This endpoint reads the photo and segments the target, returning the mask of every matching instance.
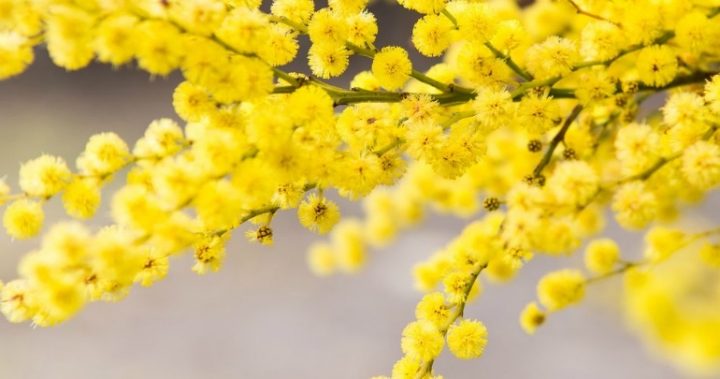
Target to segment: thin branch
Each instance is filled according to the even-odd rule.
[[[543,87],[551,87],[563,78],[559,76],[555,76],[547,79],[537,80],[532,81],[523,83],[518,86],[515,90],[511,92],[511,95],[514,100],[517,100],[524,96],[527,91],[534,88]]]
[[[517,74],[522,78],[528,81],[533,79],[532,75],[531,75],[514,62],[510,56],[501,52],[501,51],[494,47],[490,41],[486,41],[485,45],[496,57],[496,58],[500,59]],[[445,17],[449,19],[456,29],[460,28],[459,27],[457,20],[445,7],[441,12]]]
[[[477,114],[473,111],[465,111],[463,112],[458,112],[453,114],[446,120],[441,124],[444,128],[448,128],[458,121],[475,116]]]
[[[607,279],[626,272],[631,268],[644,264],[646,262],[640,262],[636,263],[632,262],[623,262],[621,267],[605,274],[589,278],[585,282],[586,284],[590,284]]]
[[[535,177],[540,176],[543,170],[550,162],[554,152],[558,145],[563,141],[570,126],[580,114],[584,106],[578,104],[573,109],[558,132],[551,141],[547,150],[541,160],[535,168],[533,174]]]
[[[374,151],[375,155],[381,156],[385,154],[393,149],[402,145],[405,141],[401,138],[396,138],[390,143],[385,146]]]
[[[440,331],[444,338],[450,328],[455,322],[459,318],[464,316],[464,312],[468,297],[480,273],[487,267],[487,263],[477,266],[470,274],[470,279],[468,284],[465,288],[463,300],[458,303],[455,311],[449,318],[447,323]],[[424,363],[420,368],[416,376],[416,379],[421,379],[425,378],[427,374],[431,373],[434,362],[434,359]]]
[[[486,41],[484,45],[499,59],[501,60],[518,75],[523,79],[527,81],[533,80],[533,76],[529,73],[523,69],[511,58],[509,54],[505,54],[501,52],[501,51],[494,47],[490,41]]]
[[[577,13],[583,15],[602,21],[608,22],[620,26],[615,22],[610,20],[603,17],[584,10],[573,0],[568,0],[568,1],[575,9]]]
[[[445,93],[459,92],[468,94],[473,92],[471,88],[464,87],[453,84],[446,84],[431,78],[428,76],[414,69],[409,75],[417,80],[434,87]],[[346,40],[345,46],[350,50],[359,55],[372,59],[376,53],[376,49],[373,47],[362,47]],[[301,34],[307,34],[307,26],[293,22],[284,17],[273,16],[270,20],[280,23],[282,23],[291,27]]]

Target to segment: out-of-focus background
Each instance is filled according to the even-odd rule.
[[[120,379],[133,378],[365,378],[390,373],[393,362],[401,356],[399,343],[401,328],[414,317],[414,307],[421,295],[413,289],[410,271],[413,263],[422,260],[457,234],[468,220],[456,220],[439,216],[403,236],[388,249],[373,252],[368,267],[358,275],[315,278],[305,266],[305,249],[316,237],[298,225],[293,214],[280,214],[275,225],[276,243],[271,249],[247,244],[239,233],[229,247],[225,267],[219,273],[199,276],[191,272],[191,254],[172,261],[169,277],[151,288],[137,288],[119,304],[93,303],[68,323],[47,330],[0,321],[0,378]],[[644,378],[667,379],[684,377],[650,352],[624,328],[619,306],[621,302],[620,283],[612,280],[592,285],[584,305],[556,314],[534,337],[525,336],[516,321],[523,305],[534,298],[534,285],[542,274],[555,267],[580,266],[580,258],[551,259],[542,256],[530,263],[513,283],[501,286],[488,285],[484,295],[466,310],[467,317],[479,318],[487,324],[491,338],[484,358],[461,362],[445,352],[434,367],[447,378]],[[115,131],[132,143],[153,118],[175,116],[171,106],[171,93],[180,76],[153,79],[131,67],[116,70],[98,64],[79,72],[68,73],[50,64],[45,51],[38,51],[37,62],[22,76],[0,83],[0,176],[7,174],[8,183],[16,183],[19,163],[43,153],[59,154],[72,163],[90,135],[100,131]],[[372,8],[382,24],[379,45],[408,44],[412,15],[396,6],[379,3]],[[39,242],[12,241],[4,234],[0,238],[0,280],[14,279],[17,260]],[[609,233],[620,238],[624,250],[639,251],[639,241],[610,226]],[[65,217],[56,199],[49,206],[48,223]],[[360,214],[357,206],[343,202],[344,214]],[[110,222],[106,211],[92,221],[99,226]],[[352,71],[368,67],[368,62],[359,58]],[[420,59],[420,68],[427,68],[431,62]],[[306,70],[304,62],[293,69]]]

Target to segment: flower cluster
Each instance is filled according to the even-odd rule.
[[[30,239],[45,230],[44,203],[59,198],[69,216],[82,221],[93,216],[101,202],[103,185],[127,171],[126,183],[110,197],[113,224],[95,231],[78,221],[61,221],[46,229],[38,249],[22,257],[17,278],[2,286],[0,309],[10,321],[49,326],[68,320],[89,302],[120,300],[136,282],[146,287],[166,277],[171,256],[193,250],[198,274],[220,269],[231,233],[247,222],[256,225],[244,233],[251,242],[272,244],[274,214],[295,208],[301,225],[331,239],[310,247],[308,266],[318,275],[358,271],[367,261],[368,248],[389,244],[398,233],[419,223],[428,209],[473,219],[455,240],[413,267],[417,288],[425,293],[412,320],[402,332],[401,357],[391,370],[393,379],[436,378],[433,363],[445,347],[460,360],[483,356],[489,333],[482,322],[465,316],[465,305],[482,294],[481,281],[510,281],[536,254],[573,255],[589,240],[585,253],[586,273],[576,268],[548,273],[538,284],[537,299],[520,312],[520,326],[532,335],[554,313],[584,300],[587,285],[606,278],[624,274],[628,315],[640,333],[670,353],[682,365],[708,371],[720,367],[720,264],[719,229],[687,232],[668,225],[686,208],[720,185],[720,44],[720,9],[716,1],[648,0],[540,0],[525,8],[510,0],[398,0],[399,5],[422,15],[412,29],[412,47],[374,46],[379,27],[365,0],[331,0],[320,10],[312,0],[275,0],[265,8],[259,0],[0,0],[0,80],[22,73],[33,60],[36,45],[45,45],[55,65],[74,71],[96,61],[117,66],[133,65],[160,77],[179,70],[185,79],[174,91],[173,106],[183,123],[165,117],[151,122],[142,138],[131,145],[112,132],[92,136],[72,167],[61,157],[44,154],[21,165],[17,192],[0,181],[0,205],[6,203],[2,223],[11,238]],[[607,207],[622,228],[646,231],[646,250],[638,257],[622,253],[614,240],[601,237]],[[365,219],[341,219],[339,208],[326,194],[331,190],[350,200],[364,199]],[[325,81],[345,73],[351,59],[366,60],[367,69],[352,77],[348,89]],[[282,67],[298,58],[300,41],[309,39],[308,73],[286,72]],[[642,103],[656,93],[667,93],[665,104],[648,117],[637,117]],[[419,71],[410,58],[411,47],[424,56],[441,58],[427,70]],[[698,286],[715,287],[698,295]]]

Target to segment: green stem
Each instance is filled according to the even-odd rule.
[[[707,230],[702,232],[696,233],[690,236],[690,240],[693,242],[706,238],[710,237],[717,234],[720,234],[720,228],[712,228],[714,229]]]
[[[490,41],[486,41],[485,45],[496,57],[501,60],[518,75],[522,78],[527,81],[533,80],[533,76],[523,69],[511,58],[509,54],[505,54],[493,46]]]
[[[568,0],[568,1],[575,9],[578,14],[584,15],[593,18],[597,20],[605,21],[613,24],[618,25],[617,23],[600,16],[589,12],[584,10],[573,0]]]
[[[399,102],[405,98],[406,94],[393,92],[358,92],[346,91],[348,92],[336,93],[337,94],[330,93],[334,100],[336,106],[353,104],[356,103],[388,103]]]
[[[458,304],[453,313],[448,320],[447,324],[440,329],[441,334],[445,337],[449,329],[455,322],[459,318],[464,316],[464,312],[468,297],[480,273],[487,267],[487,263],[477,266],[470,274],[470,279],[468,285],[465,287],[463,299]],[[416,376],[416,379],[424,379],[426,375],[430,374],[434,363],[434,359],[424,363],[420,368]]]
[[[356,91],[351,91],[325,82],[313,77],[310,77],[307,81],[318,86],[329,92],[340,93],[352,92],[354,93]]]
[[[638,174],[616,181],[606,188],[599,188],[593,196],[584,204],[578,207],[578,212],[582,211],[592,203],[601,193],[606,192],[617,186],[636,180],[647,180],[659,170],[667,164],[681,157],[680,153],[667,157],[660,157],[653,166]],[[718,130],[719,126],[712,126],[702,137],[703,140],[707,140],[711,138],[714,133]]]
[[[551,141],[548,148],[540,161],[533,171],[534,177],[539,177],[543,170],[550,162],[554,152],[557,147],[563,140],[569,128],[582,111],[583,106],[578,104],[573,109],[558,132]]]
[[[532,80],[533,77],[514,62],[510,56],[503,53],[492,45],[490,41],[486,41],[485,45],[496,57],[496,58],[500,59],[517,74],[522,78],[528,81]],[[456,29],[460,28],[459,27],[457,20],[447,9],[443,9],[441,12],[445,17],[449,19]]]
[[[682,152],[674,154],[668,157],[663,157],[659,158],[654,165],[640,173],[618,181],[615,184],[617,185],[622,184],[636,180],[647,180],[659,170],[667,164],[681,157],[682,156]],[[707,140],[711,138],[714,133],[718,130],[719,126],[715,125],[711,126],[702,137],[702,140]]]
[[[520,99],[528,90],[539,87],[551,87],[563,78],[559,76],[546,79],[530,81],[530,82],[523,83],[514,90],[511,95],[514,100]]]
[[[653,93],[667,90],[678,87],[695,84],[702,83],[710,79],[714,76],[720,74],[717,72],[712,72],[698,71],[687,75],[677,77],[669,83],[660,87],[653,87],[642,84],[638,86],[638,91],[644,91]],[[575,89],[569,88],[552,88],[549,93],[556,98],[575,98]],[[623,91],[618,84],[615,94],[621,93]]]
[[[261,215],[270,213],[273,214],[279,210],[279,207],[275,206],[268,206],[270,207],[261,208],[254,210],[251,211],[240,219],[239,224],[242,224],[256,217]]]
[[[429,85],[445,93],[460,93],[469,94],[474,93],[472,89],[457,85],[453,83],[447,84],[441,82],[432,78],[421,72],[413,69],[410,76],[417,80],[421,82]]]
[[[445,121],[442,124],[443,128],[447,128],[451,126],[455,123],[461,120],[475,116],[477,114],[473,111],[465,111],[463,112],[459,112],[455,113]]]
[[[687,85],[702,83],[710,79],[714,76],[720,74],[717,72],[712,72],[698,71],[691,74],[677,77],[672,81],[664,86],[658,87],[654,87],[643,85],[638,86],[638,91],[655,91],[657,92],[674,88]]]
[[[358,103],[373,102],[391,103],[395,102],[399,102],[409,96],[416,95],[421,95],[416,93],[400,92],[364,91],[349,91],[345,90],[341,92],[336,92],[328,91],[335,101],[335,106]],[[430,97],[441,105],[449,105],[462,104],[475,98],[475,94],[455,93],[431,94]]]
[[[585,281],[586,284],[591,284],[626,272],[631,268],[644,264],[644,262],[635,263],[633,262],[623,262],[621,267],[613,271],[609,272],[605,274],[590,278]]]
[[[409,75],[419,81],[434,87],[445,93],[457,92],[469,94],[473,92],[472,89],[452,84],[446,84],[436,80],[414,69]],[[346,41],[345,46],[356,54],[372,59],[376,55],[376,50],[371,48],[363,47],[348,41]],[[299,32],[303,34],[307,34],[307,26],[293,22],[285,17],[278,17],[274,16],[270,20],[287,25]]]
[[[469,94],[473,92],[472,89],[452,84],[446,84],[432,78],[417,70],[413,69],[411,72],[410,76],[421,82],[429,85],[443,92],[448,93],[456,92]],[[346,46],[351,50],[357,54],[368,58],[373,59],[377,51],[362,47],[350,42],[346,42]]]
[[[230,228],[217,230],[209,234],[215,236],[220,237],[243,224],[248,221],[258,216],[266,214],[273,214],[279,210],[280,208],[276,206],[270,206],[261,208],[249,211],[246,215],[241,218],[237,224]]]
[[[294,86],[278,86],[274,88],[272,93],[275,94],[286,94],[294,92],[298,88]]]
[[[376,53],[376,50],[364,47],[362,47],[351,42],[347,41],[345,44],[347,48],[351,50],[355,53],[359,55],[363,56],[367,58],[373,59]]]
[[[301,23],[297,23],[285,17],[272,15],[271,17],[270,15],[270,20],[276,23],[281,23],[286,25],[294,29],[298,32],[302,34],[307,34],[308,30],[307,31],[307,26]]]
[[[297,79],[293,77],[288,73],[285,72],[275,67],[270,66],[273,72],[274,72],[276,76],[282,79],[286,82],[293,86],[297,87],[301,84],[300,83]]]
[[[574,89],[558,88],[551,88],[549,92],[549,95],[554,98],[560,99],[563,98],[567,99],[568,98],[576,98]]]
[[[456,29],[459,26],[456,18],[455,18],[446,8],[442,10],[441,13],[442,14],[448,18],[455,27]]]
[[[405,142],[402,138],[397,138],[385,146],[374,151],[375,155],[381,156],[385,154],[395,148],[400,146]]]
[[[620,51],[617,55],[612,58],[605,60],[590,61],[584,62],[578,64],[573,67],[573,71],[576,71],[585,68],[602,65],[607,66],[611,64],[622,57],[630,53],[634,52],[651,45],[658,41],[668,39],[668,33],[671,33],[671,37],[674,36],[674,32],[668,32],[657,39],[653,41],[653,43],[647,45],[643,44],[634,45],[624,50]]]
[[[638,44],[621,51],[614,57],[607,60],[599,61],[590,61],[577,64],[573,69],[573,71],[588,67],[602,65],[607,66],[624,56],[630,53],[634,52],[651,45],[659,44],[663,44],[675,37],[675,31],[667,31],[654,40],[649,44]],[[720,14],[720,6],[712,9],[707,15],[708,18],[712,18]]]

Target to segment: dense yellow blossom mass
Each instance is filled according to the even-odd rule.
[[[309,248],[308,265],[318,275],[358,271],[368,263],[368,248],[389,245],[397,234],[418,224],[430,209],[472,219],[456,238],[412,267],[416,287],[426,293],[418,303],[413,319],[401,333],[401,357],[390,370],[392,379],[439,378],[434,363],[445,347],[461,360],[483,356],[489,335],[483,322],[465,316],[465,305],[482,295],[485,282],[502,283],[513,279],[536,255],[567,256],[585,250],[585,270],[570,268],[546,274],[538,283],[537,300],[518,311],[521,328],[532,335],[558,311],[582,301],[593,282],[624,275],[625,308],[635,329],[681,367],[706,372],[720,369],[720,228],[682,230],[667,224],[720,185],[720,2],[713,0],[538,0],[524,7],[511,0],[398,0],[398,5],[421,14],[411,31],[411,46],[376,46],[379,25],[366,0],[332,0],[323,8],[311,0],[187,0],[0,0],[0,80],[20,74],[33,62],[36,46],[44,45],[55,65],[75,71],[97,61],[117,67],[135,65],[155,77],[180,71],[184,79],[171,98],[182,124],[168,117],[151,121],[143,137],[130,144],[111,131],[92,136],[74,163],[46,153],[21,164],[17,189],[0,180],[3,227],[11,238],[26,239],[42,234],[40,245],[21,259],[17,277],[1,286],[0,309],[9,321],[48,326],[66,321],[92,301],[120,301],[136,283],[147,287],[166,277],[172,257],[189,249],[194,252],[194,271],[203,274],[221,269],[232,232],[247,222],[255,225],[243,232],[249,241],[269,245],[283,232],[272,227],[274,214],[295,209],[300,225],[330,238]],[[75,220],[44,227],[44,203],[59,197],[69,217],[82,220],[92,217],[106,195],[114,223],[96,231]],[[608,208],[621,228],[645,232],[645,249],[633,255],[602,235]],[[364,219],[343,219],[333,194],[352,200],[363,199]],[[344,74],[352,59],[366,64],[346,88],[325,81]],[[125,184],[112,194],[102,194],[105,183],[126,172]],[[301,58],[307,58],[307,73],[289,72],[281,67]],[[411,60],[414,50],[437,61],[427,70]],[[644,101],[661,92],[665,104],[652,110]],[[303,41],[311,43],[306,57],[298,57]]]

